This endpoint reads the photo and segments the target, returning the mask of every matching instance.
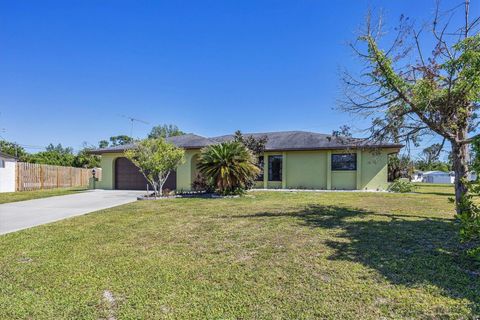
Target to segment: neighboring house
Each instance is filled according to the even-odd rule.
[[[425,172],[421,171],[417,171],[416,169],[411,177],[411,182],[423,182],[423,173]]]
[[[15,157],[9,155],[4,153],[0,152],[0,192],[14,192],[16,185],[16,161]]]
[[[452,185],[455,181],[455,174],[452,170],[450,173],[439,171],[429,171],[425,172],[421,171],[414,171],[414,172],[411,178],[411,182],[417,182],[434,183],[447,184],[451,183]],[[468,178],[467,176],[468,181],[473,181],[477,179],[477,174],[473,171],[468,173]]]
[[[468,173],[468,181],[473,181],[477,180],[477,175],[475,171],[472,171]],[[453,178],[454,176],[454,172],[452,172],[453,174]],[[454,183],[454,182],[455,181],[451,182]]]
[[[448,172],[438,171],[425,171],[427,172],[423,172],[423,177],[422,182],[428,183],[447,184],[453,183],[452,179],[452,175]],[[453,178],[454,180],[454,175]]]
[[[398,153],[402,145],[396,144],[367,144],[363,139],[345,138],[336,138],[326,134],[298,131],[245,134],[258,137],[266,135],[268,139],[264,155],[260,157],[259,162],[263,168],[263,173],[259,178],[256,187],[261,188],[349,190],[384,190],[388,188],[387,177],[387,170],[388,154]],[[124,150],[135,147],[133,145],[125,145],[94,150],[90,153],[101,155],[102,179],[97,185],[98,188],[111,189],[145,189],[147,183],[136,167],[123,155]],[[185,150],[185,163],[179,166],[175,172],[171,174],[165,185],[166,188],[186,191],[191,190],[191,185],[198,173],[197,163],[201,148],[233,139],[233,135],[208,138],[192,134],[188,134],[180,136],[171,137],[166,140]]]
[[[475,181],[477,179],[477,175],[476,172],[472,171],[467,174],[467,180],[470,181]],[[452,184],[455,183],[455,175],[454,171],[452,171],[448,174],[450,174],[451,182]]]

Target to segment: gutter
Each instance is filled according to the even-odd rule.
[[[354,146],[320,147],[310,148],[274,148],[270,149],[266,148],[264,152],[274,152],[297,151],[308,151],[327,150],[331,150],[366,149],[390,148],[395,149],[400,149],[405,146],[401,144],[384,144],[382,145],[376,145]],[[123,148],[125,149],[105,150],[92,150],[86,152],[89,154],[99,155],[107,153],[122,153],[131,148]],[[178,147],[187,150],[191,150],[200,149],[207,146],[180,146]]]

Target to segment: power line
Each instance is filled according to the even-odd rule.
[[[42,146],[29,145],[23,144],[14,143],[14,144],[25,148],[32,149],[37,149],[41,150],[42,149],[46,149],[46,147]]]

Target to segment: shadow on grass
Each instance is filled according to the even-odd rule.
[[[454,197],[455,195],[454,193],[450,192],[431,191],[430,191],[414,191],[413,193],[417,194],[428,195],[446,196],[450,197]]]
[[[235,216],[239,218],[265,218],[288,217],[299,219],[301,224],[313,228],[340,228],[337,242],[333,237],[325,243],[335,251],[328,259],[358,262],[376,270],[392,283],[412,287],[428,285],[433,285],[439,288],[444,295],[454,298],[461,298],[468,299],[471,303],[471,309],[473,313],[480,314],[480,278],[477,266],[470,260],[460,254],[460,249],[457,228],[451,219],[429,218],[408,215],[382,214],[334,206],[310,206],[301,211],[284,213],[258,213],[250,215]]]

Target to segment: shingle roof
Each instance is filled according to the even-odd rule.
[[[197,135],[193,134],[185,134],[185,135],[170,137],[166,139],[168,141],[179,147],[181,147],[187,149],[191,149],[200,148],[213,144],[218,143],[214,140]]]
[[[251,133],[242,134],[245,136],[252,136],[258,138],[263,136],[267,137],[267,142],[265,147],[266,151],[297,150],[307,150],[330,149],[340,149],[361,147],[366,145],[363,139],[342,137],[332,137],[332,135],[302,131],[285,131],[281,132]],[[212,139],[221,142],[229,141],[233,139],[235,135],[223,135],[225,136],[213,137]]]
[[[267,137],[266,151],[307,150],[337,149],[360,148],[372,148],[376,147],[387,148],[400,148],[404,146],[400,144],[388,144],[390,143],[377,144],[367,143],[364,139],[341,137],[332,137],[332,135],[302,131],[285,131],[281,132],[251,133],[242,134],[245,136]],[[167,140],[179,147],[186,149],[198,149],[210,145],[223,142],[230,141],[234,138],[234,135],[225,135],[216,137],[208,138],[192,134],[184,135],[167,138]],[[122,152],[135,146],[132,144],[126,145],[93,150],[90,152],[96,154],[118,152]]]
[[[186,149],[198,149],[218,142],[198,135],[192,134],[185,134],[185,135],[169,137],[165,139],[170,142],[179,147]],[[89,153],[93,154],[112,153],[123,152],[134,147],[135,147],[135,143],[128,144],[110,147],[94,149],[89,151]]]

